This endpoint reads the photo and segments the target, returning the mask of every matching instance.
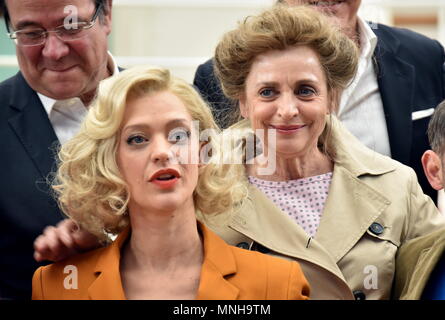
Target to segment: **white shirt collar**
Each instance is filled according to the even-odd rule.
[[[360,45],[361,49],[360,58],[370,59],[372,56],[374,52],[377,45],[377,37],[375,33],[374,33],[369,25],[365,20],[360,17],[358,17],[358,26],[360,37]]]
[[[42,94],[37,92],[37,94],[48,115],[50,115],[51,112],[55,104],[58,100],[53,99]],[[113,71],[112,76],[116,75],[119,73],[119,69],[117,64],[113,56],[109,51],[108,53],[108,57],[107,68]],[[66,99],[69,100],[71,99]]]

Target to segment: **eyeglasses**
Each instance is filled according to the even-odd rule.
[[[49,33],[55,33],[58,39],[67,42],[77,40],[86,36],[88,32],[94,25],[100,12],[102,6],[100,3],[96,8],[96,9],[92,17],[89,22],[80,22],[65,24],[57,27],[50,31],[45,30],[40,28],[18,30],[7,34],[10,39],[13,39],[16,44],[20,46],[36,46],[44,44],[47,38]]]

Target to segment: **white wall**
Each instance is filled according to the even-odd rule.
[[[197,66],[213,56],[213,51],[221,36],[227,31],[235,27],[237,22],[249,15],[255,14],[268,7],[275,1],[271,0],[242,0],[236,1],[226,0],[186,1],[182,0],[168,1],[133,0],[133,1],[115,0],[113,16],[113,38],[112,51],[116,56],[128,58],[118,60],[121,65],[126,66],[138,63],[145,63],[161,65],[172,69],[175,74],[191,82]]]

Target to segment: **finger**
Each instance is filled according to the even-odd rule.
[[[64,243],[60,238],[57,229],[53,227],[49,227],[44,233],[46,245],[51,253],[51,258],[56,259],[61,253],[61,251],[66,250]]]
[[[48,260],[53,262],[53,258],[52,253],[47,244],[45,236],[41,235],[35,240],[34,245],[34,259],[39,262],[42,261]]]

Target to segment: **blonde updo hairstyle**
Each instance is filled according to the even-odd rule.
[[[59,205],[64,213],[101,240],[107,241],[106,233],[118,233],[128,225],[127,205],[131,196],[119,170],[116,157],[120,132],[126,106],[130,100],[163,91],[168,91],[176,95],[185,105],[193,120],[199,121],[200,132],[207,129],[212,129],[208,140],[214,154],[218,154],[218,130],[209,108],[194,88],[183,80],[172,76],[167,69],[156,67],[136,67],[122,72],[116,76],[100,82],[98,93],[78,134],[60,148],[59,155],[59,165],[53,185]],[[236,180],[238,176],[237,168],[233,166],[224,166],[211,162],[201,167],[197,186],[193,194],[195,206],[200,214],[219,213],[229,210],[244,198],[246,194],[245,186]]]
[[[240,22],[237,28],[225,34],[215,49],[214,70],[221,83],[222,90],[226,96],[233,100],[239,101],[245,92],[245,86],[252,64],[257,56],[272,50],[285,50],[292,47],[303,46],[311,47],[318,56],[320,63],[326,77],[328,90],[332,102],[331,111],[335,110],[338,105],[341,91],[350,83],[356,73],[358,61],[358,49],[354,42],[347,37],[324,16],[308,6],[295,6],[291,7],[283,4],[278,4],[256,16],[251,16]],[[319,139],[319,146],[323,146],[324,151],[332,156],[328,139],[330,135],[326,128]]]

